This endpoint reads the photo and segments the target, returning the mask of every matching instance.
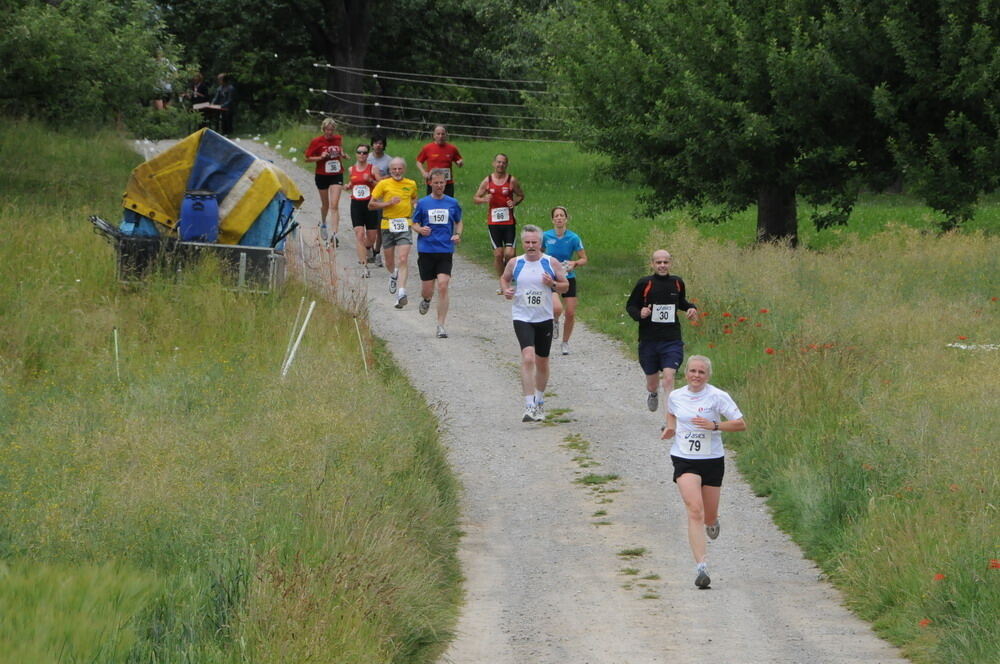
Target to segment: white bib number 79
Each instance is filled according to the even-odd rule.
[[[681,450],[686,454],[693,456],[709,456],[711,453],[711,445],[710,432],[706,431],[689,431],[684,434],[680,443]]]

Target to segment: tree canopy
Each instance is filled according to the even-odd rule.
[[[759,239],[796,239],[798,198],[829,209],[811,214],[817,228],[845,222],[862,188],[881,189],[900,176],[949,220],[968,218],[978,195],[995,187],[999,152],[996,11],[989,3],[925,2],[866,2],[862,0],[722,0],[708,4],[691,0],[648,0],[634,4],[584,0],[554,6],[540,23],[546,71],[564,96],[564,114],[576,139],[586,148],[609,155],[616,169],[634,169],[650,189],[649,211],[690,205],[703,217],[724,217],[757,203]]]

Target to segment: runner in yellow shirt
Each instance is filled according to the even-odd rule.
[[[390,274],[389,281],[389,292],[396,294],[396,309],[402,309],[407,303],[406,287],[408,272],[408,258],[413,241],[410,227],[414,205],[417,198],[417,186],[415,181],[405,177],[406,161],[398,156],[390,161],[389,170],[389,177],[378,182],[372,192],[369,209],[382,210],[381,233],[384,264]]]

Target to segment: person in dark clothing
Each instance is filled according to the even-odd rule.
[[[211,101],[211,106],[218,114],[219,122],[218,126],[221,134],[229,136],[233,133],[235,111],[237,98],[236,91],[229,74],[221,73],[217,75],[218,86]]]
[[[678,311],[683,311],[690,322],[698,321],[697,308],[686,299],[686,289],[683,279],[670,273],[672,259],[668,251],[660,249],[652,254],[653,274],[639,279],[626,302],[626,310],[633,320],[638,322],[638,354],[640,364],[646,377],[647,397],[647,408],[655,413],[659,403],[658,390],[661,383],[666,397],[674,388],[674,375],[683,362],[683,343]]]

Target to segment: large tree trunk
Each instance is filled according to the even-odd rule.
[[[757,242],[787,242],[793,247],[797,245],[797,226],[796,193],[794,187],[780,186],[763,187],[758,194]]]

